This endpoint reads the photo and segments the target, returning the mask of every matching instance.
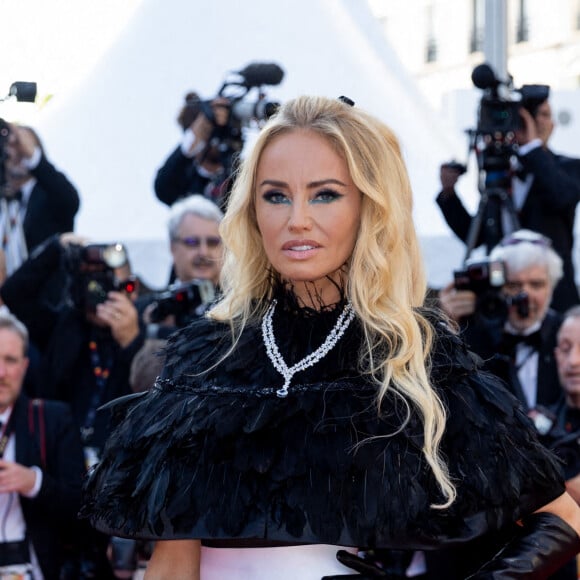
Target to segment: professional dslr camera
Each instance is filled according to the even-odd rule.
[[[151,322],[158,323],[172,315],[175,317],[176,326],[181,327],[185,326],[196,316],[200,315],[214,299],[216,295],[215,288],[212,282],[208,280],[196,279],[186,283],[180,283],[172,285],[165,291],[156,294],[154,302],[154,306],[150,314]]]
[[[5,191],[7,179],[5,164],[7,157],[6,147],[10,133],[10,129],[9,125],[4,119],[0,118],[0,197],[5,196]],[[24,82],[21,81],[12,83],[10,87],[8,96],[0,99],[0,103],[10,98],[14,98],[19,102],[34,102],[36,97],[36,83],[32,82]]]
[[[524,292],[512,296],[504,294],[502,288],[506,282],[506,270],[504,262],[487,258],[481,261],[467,260],[463,270],[454,271],[454,287],[459,290],[472,290],[476,295],[476,313],[485,322],[496,325],[503,325],[508,316],[508,309],[512,306],[516,307],[518,315],[523,318],[527,317],[529,313],[529,302],[528,295]]]
[[[136,291],[137,283],[135,277],[129,277],[120,282],[114,270],[126,265],[128,261],[128,254],[124,245],[118,242],[109,244],[91,244],[85,245],[71,244],[66,247],[65,254],[65,266],[70,280],[69,291],[70,298],[75,307],[85,312],[94,313],[98,304],[105,302],[110,291],[119,291],[131,294]]]

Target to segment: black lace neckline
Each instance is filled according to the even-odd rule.
[[[287,315],[296,316],[305,319],[313,318],[317,319],[324,318],[336,319],[343,310],[348,301],[341,289],[341,297],[339,301],[331,304],[323,304],[320,299],[319,309],[311,306],[304,305],[293,292],[281,285],[276,288],[273,296],[277,301],[277,310],[283,311]],[[318,297],[312,296],[316,299]]]

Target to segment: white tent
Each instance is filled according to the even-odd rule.
[[[194,89],[207,99],[215,95],[227,73],[254,61],[277,62],[286,72],[281,85],[267,89],[270,99],[281,101],[303,93],[333,96],[345,95],[385,120],[400,138],[414,190],[416,223],[421,236],[450,235],[434,203],[440,162],[465,153],[464,138],[442,125],[424,102],[392,52],[365,1],[359,0],[248,0],[239,3],[232,0],[141,0],[116,39],[75,89],[52,99],[35,122],[53,161],[69,175],[81,191],[82,203],[76,230],[96,240],[128,241],[136,268],[152,284],[162,284],[167,271],[166,230],[167,208],[155,198],[152,185],[155,172],[179,140],[180,132],[175,119],[186,91]],[[458,263],[444,264],[448,271]]]

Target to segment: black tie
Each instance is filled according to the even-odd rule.
[[[517,335],[509,333],[503,333],[500,349],[502,353],[512,356],[515,354],[515,350],[518,344],[528,345],[537,351],[541,349],[542,342],[540,330],[538,330],[528,335]]]

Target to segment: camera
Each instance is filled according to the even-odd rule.
[[[214,176],[214,183],[220,187],[234,174],[244,143],[244,130],[254,126],[259,127],[278,109],[279,103],[268,99],[262,88],[267,85],[277,85],[283,80],[284,72],[280,66],[274,63],[255,62],[248,65],[244,68],[228,74],[216,96],[210,100],[202,100],[195,94],[188,95],[187,105],[191,111],[197,111],[205,116],[213,125],[213,130],[204,149],[198,159],[208,159],[218,164],[223,168]],[[217,125],[212,104],[216,106],[215,99],[220,97],[226,101],[222,106],[228,109],[227,122],[223,125]],[[253,90],[258,95],[250,100],[249,95]],[[226,201],[229,193],[226,189],[223,195]]]
[[[262,88],[266,85],[278,85],[284,77],[284,72],[280,66],[274,63],[263,63],[257,62],[248,65],[239,71],[234,72],[227,76],[218,92],[216,97],[223,97],[228,100],[230,113],[226,126],[216,126],[212,137],[216,138],[221,141],[230,140],[234,142],[239,141],[236,149],[241,149],[242,129],[249,127],[254,123],[260,124],[265,121],[276,112],[280,104],[275,101],[268,100]],[[212,106],[213,100],[201,100],[196,96],[192,98],[198,102],[189,101],[188,106],[198,107],[209,120],[215,121]],[[253,89],[257,89],[257,96],[254,100],[247,99],[248,95]]]
[[[519,217],[511,194],[514,171],[518,164],[517,155],[518,151],[517,130],[523,128],[522,108],[535,115],[539,106],[549,97],[549,85],[525,85],[518,89],[513,88],[511,82],[500,81],[490,66],[484,63],[474,68],[471,77],[475,86],[483,90],[478,109],[477,125],[475,129],[468,129],[469,141],[469,151],[475,152],[479,172],[478,185],[481,197],[477,213],[471,222],[466,238],[467,258],[477,245],[485,245],[488,254],[500,242],[506,228],[510,231],[520,229]]]
[[[531,115],[535,116],[538,106],[549,97],[550,87],[546,85],[524,85],[519,89],[514,89],[508,84],[498,80],[492,68],[487,64],[476,66],[472,73],[472,80],[475,86],[485,91],[480,101],[477,131],[485,135],[492,135],[496,137],[504,137],[522,128],[522,119],[520,115],[520,108],[525,108]]]
[[[81,262],[87,265],[105,266],[111,269],[122,267],[128,263],[128,257],[127,252],[123,244],[118,243],[112,244],[89,244],[81,247],[80,254]]]
[[[476,314],[486,321],[502,324],[507,318],[509,308],[514,306],[519,317],[526,318],[529,314],[529,297],[524,291],[514,296],[503,294],[503,287],[506,282],[506,268],[504,262],[487,258],[480,261],[467,260],[463,270],[454,271],[454,287],[459,290],[470,290],[476,294]]]
[[[233,74],[237,76],[225,80],[217,95],[227,98],[231,104],[231,116],[243,126],[248,127],[252,121],[261,122],[266,120],[274,114],[280,106],[278,102],[268,100],[261,88],[266,85],[271,86],[280,84],[284,76],[284,70],[275,63],[262,63],[258,62],[250,64]],[[253,100],[245,99],[249,92],[254,88],[258,90],[257,98]]]
[[[124,244],[118,243],[99,243],[84,245],[71,244],[66,248],[65,259],[66,269],[70,278],[70,297],[75,307],[86,312],[95,312],[97,305],[106,301],[110,291],[118,291],[130,294],[135,293],[137,286],[136,278],[131,276],[122,280],[117,277],[115,270],[128,264],[128,255]]]
[[[167,290],[156,294],[154,302],[154,307],[150,314],[151,323],[159,323],[172,314],[176,321],[176,326],[181,327],[186,326],[193,317],[199,316],[202,312],[214,299],[216,295],[215,287],[211,281],[202,279],[195,279],[187,283],[181,283],[170,286]]]

